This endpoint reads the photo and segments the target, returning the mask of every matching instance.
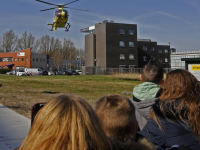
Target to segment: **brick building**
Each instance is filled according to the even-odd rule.
[[[23,70],[25,68],[40,68],[46,70],[47,68],[47,55],[43,54],[33,53],[31,53],[31,49],[29,48],[27,49],[15,52],[4,53],[0,53],[0,68],[8,68],[16,70]]]

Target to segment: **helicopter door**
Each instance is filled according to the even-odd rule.
[[[68,18],[68,11],[67,10],[63,10],[65,13],[65,18]]]

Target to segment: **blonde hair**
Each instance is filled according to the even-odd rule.
[[[136,125],[137,123],[135,115],[135,110],[134,106],[129,99],[124,96],[116,94],[111,94],[113,95],[108,95],[101,98],[96,102],[95,106],[95,110],[102,124],[104,131],[108,137],[114,137],[121,140],[121,141],[125,141],[128,139],[134,139],[137,129]]]
[[[28,134],[19,149],[20,150],[28,149],[29,150],[40,150],[38,149],[47,150],[93,150],[91,149],[100,150],[110,150],[110,145],[106,136],[101,127],[100,123],[96,114],[90,105],[86,101],[79,97],[65,95],[61,95],[50,101],[40,110],[36,116],[32,126]]]

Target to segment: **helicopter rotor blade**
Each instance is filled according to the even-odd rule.
[[[89,11],[87,10],[79,9],[67,7],[63,7],[63,8],[67,8],[76,10],[85,11]]]
[[[35,0],[39,2],[40,2],[51,5],[58,6],[58,5],[47,2],[39,0]]]
[[[53,7],[55,8],[51,8],[42,10],[39,11],[45,11],[55,9],[58,7]]]
[[[75,2],[79,1],[80,0],[77,0],[73,1],[63,5],[64,6],[68,5]]]

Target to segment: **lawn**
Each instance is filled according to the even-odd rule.
[[[78,95],[82,97],[86,100],[93,106],[96,100],[105,95],[114,93],[121,94],[130,98],[133,96],[130,94],[122,94],[125,93],[131,93],[134,86],[141,83],[138,78],[117,77],[111,76],[98,76],[92,75],[70,76],[12,76],[0,75],[0,84],[2,85],[0,88],[0,103],[27,117],[30,118],[31,114],[31,106],[38,102],[46,102],[50,100],[54,97],[63,94],[74,94]]]

